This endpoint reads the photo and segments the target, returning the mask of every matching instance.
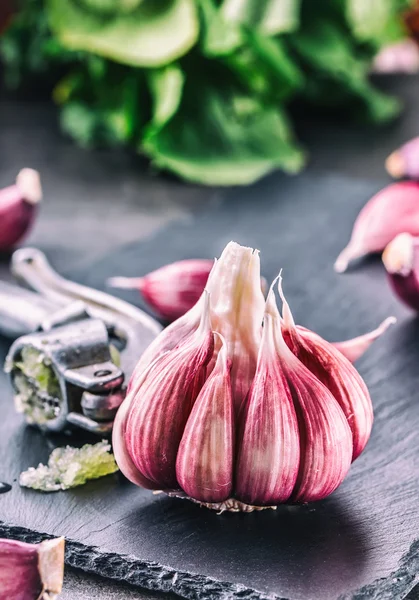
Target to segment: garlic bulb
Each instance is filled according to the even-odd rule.
[[[373,419],[371,402],[366,385],[349,360],[335,347],[316,334],[296,325],[279,283],[283,307],[281,317],[276,304],[273,286],[265,303],[260,286],[259,253],[231,242],[213,268],[205,292],[194,308],[164,331],[140,360],[131,380],[127,396],[117,414],[113,432],[114,455],[121,471],[137,485],[190,499],[218,510],[249,511],[288,502],[304,502],[321,499],[332,493],[345,477],[352,461],[362,452],[369,438]]]

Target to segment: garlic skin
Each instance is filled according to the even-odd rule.
[[[415,137],[390,154],[385,163],[387,172],[395,179],[407,178],[412,179],[419,179],[419,137]]]
[[[160,268],[142,277],[135,278],[121,277],[112,277],[106,282],[113,287],[127,289],[137,289],[146,302],[161,319],[171,322],[181,317],[196,304],[203,292],[214,263],[214,260],[197,259],[178,261]]]
[[[272,287],[265,304],[260,286],[259,255],[253,250],[230,242],[212,270],[205,292],[192,310],[172,325],[169,333],[162,332],[145,361],[141,359],[131,381],[126,399],[117,413],[113,433],[114,456],[120,469],[133,483],[149,489],[162,490],[170,495],[188,498],[212,509],[251,512],[286,502],[307,502],[321,499],[332,493],[345,477],[352,461],[364,448],[371,430],[372,410],[368,392],[360,376],[340,351],[314,333],[294,325],[288,304],[282,294],[284,315],[280,317]]]
[[[286,343],[295,356],[306,366],[315,377],[327,387],[342,410],[351,429],[353,447],[352,460],[356,459],[364,449],[370,436],[373,420],[373,410],[369,392],[362,378],[350,362],[331,344],[310,330],[296,327],[291,311],[283,293],[281,283],[279,288],[283,306],[283,317],[281,325]]]
[[[400,233],[407,232],[413,235],[419,235],[419,183],[407,181],[391,184],[376,194],[364,207],[359,214],[354,225],[350,241],[346,248],[341,252],[336,261],[334,267],[337,272],[341,273],[345,271],[351,261],[371,253],[381,252],[394,237]]]
[[[384,252],[382,258],[392,289],[402,302],[417,312],[419,312],[419,239],[412,236],[408,233],[402,233],[397,236],[389,243]]]
[[[32,169],[25,168],[20,171],[16,179],[16,183],[9,187],[0,190],[0,251],[5,251],[9,250],[19,243],[28,232],[35,218],[38,206],[42,198],[42,191],[40,181],[39,173]]]
[[[211,295],[210,316],[213,330],[219,333],[225,339],[228,349],[228,354],[232,362],[231,378],[236,407],[239,408],[250,387],[255,372],[258,352],[262,331],[261,327],[265,302],[262,290],[259,253],[251,248],[243,247],[231,241],[224,250],[220,258],[214,262],[204,293],[193,308],[165,329],[151,344],[139,360],[128,386],[128,392],[134,382],[148,365],[163,352],[170,350],[196,330],[200,321],[205,303],[205,292]],[[217,355],[217,345],[209,371],[214,367]]]
[[[252,382],[255,373],[262,332],[261,326],[263,318],[265,302],[261,286],[260,263],[259,252],[247,247],[243,247],[234,242],[230,242],[215,265],[210,277],[207,288],[211,296],[211,321],[213,329],[224,337],[228,348],[228,354],[232,361],[231,375],[233,396],[236,410],[239,410]]]
[[[58,597],[62,589],[64,570],[64,537],[45,541],[38,544],[30,544],[14,540],[0,539],[0,598],[6,600],[53,600]]]
[[[337,342],[333,342],[332,345],[352,363],[356,362],[369,348],[376,340],[384,334],[391,325],[396,323],[397,319],[393,316],[387,318],[375,329],[367,333],[345,341]],[[302,329],[298,325],[297,330]]]

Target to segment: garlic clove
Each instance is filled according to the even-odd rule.
[[[147,377],[149,372],[154,369],[155,364],[168,352],[166,352],[154,359],[142,372],[135,380],[131,379],[131,386],[123,402],[117,412],[114,422],[112,432],[112,446],[115,460],[119,468],[127,479],[136,485],[146,489],[155,490],[161,487],[157,484],[149,480],[140,473],[132,460],[127,448],[126,441],[126,433],[127,421],[131,405],[136,395]]]
[[[344,272],[351,261],[370,253],[381,252],[394,237],[400,233],[407,232],[413,235],[419,235],[419,183],[413,182],[399,182],[388,186],[375,195],[364,207],[359,214],[354,225],[350,241],[346,248],[341,252],[336,261],[334,267],[337,272]]]
[[[138,381],[132,386],[129,394],[131,398],[125,423],[125,443],[132,462],[142,477],[164,489],[178,489],[176,475],[176,456],[185,426],[195,401],[206,377],[206,367],[213,354],[214,342],[210,324],[209,307],[209,294],[205,293],[206,303],[198,330],[181,343],[174,349],[156,360],[149,370],[143,381]],[[122,471],[125,465],[119,465]]]
[[[192,498],[204,503],[213,503],[222,502],[230,498],[233,490],[234,438],[234,411],[232,395],[230,374],[231,362],[228,358],[226,342],[222,340],[222,346],[218,354],[215,367],[199,393],[185,427],[179,448],[176,465],[177,479],[182,489]]]
[[[372,73],[386,74],[401,73],[413,74],[419,72],[419,49],[417,43],[412,39],[405,39],[383,47],[374,58],[372,66]]]
[[[415,311],[419,311],[419,238],[411,236],[409,233],[402,233],[395,237],[387,246],[383,254],[382,259],[388,275],[390,283],[395,293],[404,303]]]
[[[242,410],[236,473],[236,498],[250,506],[268,506],[286,502],[290,498],[296,483],[300,461],[300,443],[297,419],[291,391],[279,360],[275,343],[275,331],[279,326],[278,320],[267,314],[264,321],[263,335],[259,353],[256,373]]]
[[[404,144],[387,158],[385,165],[388,172],[393,178],[399,179],[404,178],[415,179],[419,179],[419,137],[416,137]]]
[[[131,458],[126,445],[126,426],[131,404],[131,399],[127,396],[119,409],[115,418],[112,433],[112,443],[114,456],[119,468],[127,479],[136,485],[148,489],[158,489],[161,487],[145,477],[139,472]]]
[[[207,288],[211,294],[211,322],[214,330],[223,336],[227,344],[229,356],[232,360],[231,376],[233,396],[238,411],[249,389],[255,373],[262,330],[262,322],[265,303],[261,287],[260,262],[259,253],[251,248],[241,246],[234,242],[230,242],[215,265],[208,282]]]
[[[39,173],[33,169],[25,168],[20,171],[16,179],[15,185],[0,190],[0,251],[8,250],[12,248],[23,239],[24,235],[27,233],[35,218],[38,206],[42,198],[42,191],[40,181]]]
[[[337,349],[352,363],[359,359],[369,348],[373,342],[383,335],[391,325],[396,323],[397,319],[393,316],[387,318],[375,329],[367,333],[349,340],[347,340],[340,342],[333,342],[332,345]],[[301,329],[298,325],[296,329]]]
[[[160,318],[171,322],[181,317],[196,304],[203,292],[214,263],[214,260],[196,259],[178,261],[160,268],[142,277],[137,278],[115,277],[108,280],[109,286],[128,289],[138,289],[144,299]]]
[[[344,413],[352,433],[353,443],[353,461],[361,454],[370,436],[373,420],[373,411],[370,396],[366,385],[354,366],[331,344],[310,330],[296,327],[290,308],[284,295],[280,280],[279,291],[283,305],[283,319],[281,323],[284,338],[288,346],[293,353],[310,371],[321,382],[328,388]]]
[[[282,321],[276,305],[273,289],[267,299],[266,314],[271,316],[277,324],[275,331],[275,344],[280,361],[280,365],[289,386],[293,400],[298,422],[301,454],[298,476],[291,498],[294,502],[307,502],[321,499],[332,493],[341,483],[349,470],[352,459],[353,449],[352,433],[342,408],[329,390],[293,353],[288,346],[282,334],[283,322],[290,317],[286,313]],[[288,306],[284,304],[285,314]]]
[[[44,541],[39,544],[30,544],[14,540],[0,539],[0,598],[11,600],[15,599],[28,600],[55,600],[62,590],[64,571],[64,537],[50,540]]]

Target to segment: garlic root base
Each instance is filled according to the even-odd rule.
[[[278,506],[255,506],[246,504],[234,498],[230,498],[225,501],[217,503],[207,503],[199,501],[177,491],[165,491],[163,492],[169,496],[191,501],[199,505],[216,511],[220,514],[224,512],[244,512],[248,513],[256,511],[260,511],[268,509],[276,510]]]

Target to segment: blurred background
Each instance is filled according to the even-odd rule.
[[[143,252],[136,245],[172,223],[190,224],[203,209],[220,213],[208,221],[213,225],[231,210],[229,227],[219,228],[225,238],[216,240],[215,254],[235,233],[236,214],[244,210],[239,232],[248,232],[246,243],[257,244],[264,239],[263,219],[254,228],[255,214],[250,207],[264,199],[267,212],[285,200],[284,196],[312,199],[313,177],[330,171],[334,177],[318,187],[318,198],[328,192],[355,202],[350,219],[371,194],[390,181],[384,171],[384,160],[393,149],[419,132],[418,109],[419,81],[419,2],[410,0],[153,0],[0,0],[0,188],[11,184],[21,166],[39,169],[45,193],[41,214],[28,241],[45,251],[59,271],[99,288],[111,274],[139,275],[178,258],[209,258],[207,250],[198,256],[199,239],[190,248],[182,227],[167,232],[173,243],[165,252]],[[69,569],[63,599],[92,598],[160,598]],[[10,279],[7,256],[0,259],[0,279]],[[336,319],[332,326],[337,338],[346,336],[345,326]],[[338,250],[343,242],[331,234],[331,245]],[[289,227],[287,242],[300,244]],[[291,188],[289,175],[297,176],[296,188]],[[299,282],[293,289],[298,310]],[[331,269],[334,256],[326,256]],[[134,293],[126,298],[138,302]],[[113,249],[125,248],[114,256]]]
[[[298,174],[309,160],[303,133],[298,130],[299,116],[308,112],[337,114],[353,122],[379,126],[392,122],[403,109],[398,97],[382,92],[369,77],[372,72],[416,72],[419,67],[419,52],[414,40],[419,33],[419,5],[413,0],[209,0],[20,0],[2,0],[0,10],[2,81],[5,88],[20,98],[43,96],[55,103],[61,131],[81,148],[106,147],[126,149],[146,159],[150,169],[167,171],[186,181],[215,186],[246,185],[277,169]]]

